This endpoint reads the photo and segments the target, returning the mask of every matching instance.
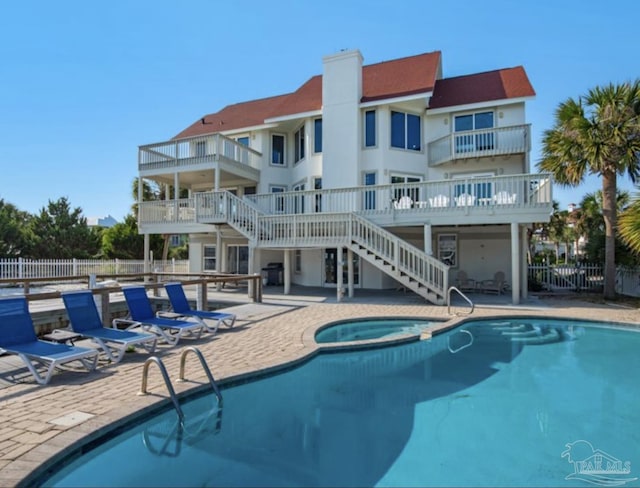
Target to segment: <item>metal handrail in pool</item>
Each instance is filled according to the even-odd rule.
[[[156,356],[152,356],[146,360],[143,366],[141,391],[137,394],[142,395],[147,395],[147,385],[148,371],[151,364],[153,363],[157,364],[160,370],[174,406],[182,423],[184,415],[179,403],[165,366],[163,362]]]
[[[185,369],[186,357],[189,352],[195,353],[199,359],[202,366],[208,378],[210,384],[218,400],[219,407],[222,408],[223,404],[223,399],[221,393],[207,364],[201,352],[197,347],[189,346],[184,348],[181,354],[180,363],[180,373],[178,381],[183,382],[185,381]]]
[[[451,310],[451,292],[456,291],[462,298],[468,302],[471,307],[470,311],[463,315],[469,315],[473,313],[474,309],[474,305],[472,301],[455,286],[451,286],[447,292],[447,313],[451,316],[450,308]],[[458,312],[456,315],[460,315]]]

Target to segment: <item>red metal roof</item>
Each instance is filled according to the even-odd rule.
[[[438,80],[436,83],[434,93],[429,104],[430,109],[439,108],[505,99],[535,96],[535,92],[522,66]]]

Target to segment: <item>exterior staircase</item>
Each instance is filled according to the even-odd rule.
[[[257,209],[252,203],[225,191],[220,191],[207,195],[209,201],[198,207],[212,209],[210,213],[199,216],[199,220],[213,221],[227,224],[247,238],[250,246],[261,248],[330,247],[343,246],[349,248],[363,259],[393,278],[401,285],[435,304],[442,305],[446,300],[449,266],[443,263],[376,224],[354,212],[333,213],[269,214]]]

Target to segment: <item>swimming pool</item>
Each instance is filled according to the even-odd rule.
[[[215,432],[215,402],[209,395],[185,403],[186,433],[178,435],[176,411],[168,410],[133,427],[92,449],[40,484],[47,486],[557,486],[585,485],[584,477],[619,480],[637,478],[640,471],[640,381],[640,334],[636,331],[585,322],[524,318],[508,320],[475,320],[434,338],[390,347],[319,355],[300,366],[253,382],[223,388],[224,408],[221,431]],[[621,462],[604,475],[583,469],[589,459]]]
[[[368,318],[364,319],[352,320],[330,324],[317,332],[315,336],[316,342],[321,343],[344,342],[360,341],[385,338],[390,338],[401,335],[411,334],[418,335],[425,330],[437,323],[437,321],[425,319],[409,318]]]

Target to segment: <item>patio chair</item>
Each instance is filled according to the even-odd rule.
[[[166,283],[165,288],[171,304],[172,310],[175,314],[183,316],[191,317],[197,320],[210,332],[215,333],[220,325],[223,324],[229,328],[232,328],[236,319],[236,315],[232,313],[228,313],[212,311],[205,311],[192,309],[189,303],[181,283]],[[208,320],[215,321],[215,326],[209,326],[205,321]]]
[[[499,271],[494,274],[493,279],[485,280],[481,281],[480,286],[480,290],[484,293],[491,293],[502,294],[505,287],[505,275],[503,271]]]
[[[74,332],[95,342],[111,362],[119,364],[128,348],[137,346],[141,347],[151,354],[155,351],[158,337],[154,334],[127,330],[120,330],[116,328],[116,322],[113,323],[114,328],[107,328],[103,326],[91,291],[76,291],[61,294],[70,322],[70,327]]]
[[[461,194],[455,198],[456,206],[471,206],[475,205],[476,196],[465,193],[463,193]]]
[[[476,291],[477,287],[477,283],[476,280],[469,278],[466,272],[460,269],[457,274],[456,283],[456,287],[461,291]]]
[[[186,334],[196,335],[196,339],[200,337],[205,327],[199,322],[174,319],[163,317],[158,317],[154,312],[145,288],[142,286],[131,286],[122,288],[130,313],[131,319],[134,323],[129,328],[141,327],[144,330],[151,331],[159,336],[170,345],[176,345],[181,337]]]
[[[406,196],[402,196],[399,200],[393,202],[395,210],[396,209],[408,209],[412,208],[413,204],[413,200],[408,196],[404,195]]]
[[[428,199],[431,207],[448,207],[449,205],[449,197],[445,195],[440,194],[435,196]]]
[[[0,298],[0,348],[8,353],[16,355],[21,358],[37,382],[42,385],[49,383],[54,369],[71,362],[78,361],[89,371],[95,370],[99,351],[93,349],[39,340],[35,332],[32,318],[30,314],[27,301],[25,297]],[[46,371],[43,375],[38,372],[37,365],[46,366]]]
[[[510,194],[506,191],[498,191],[493,197],[494,203],[499,205],[512,204],[516,203],[517,195],[516,193]]]

